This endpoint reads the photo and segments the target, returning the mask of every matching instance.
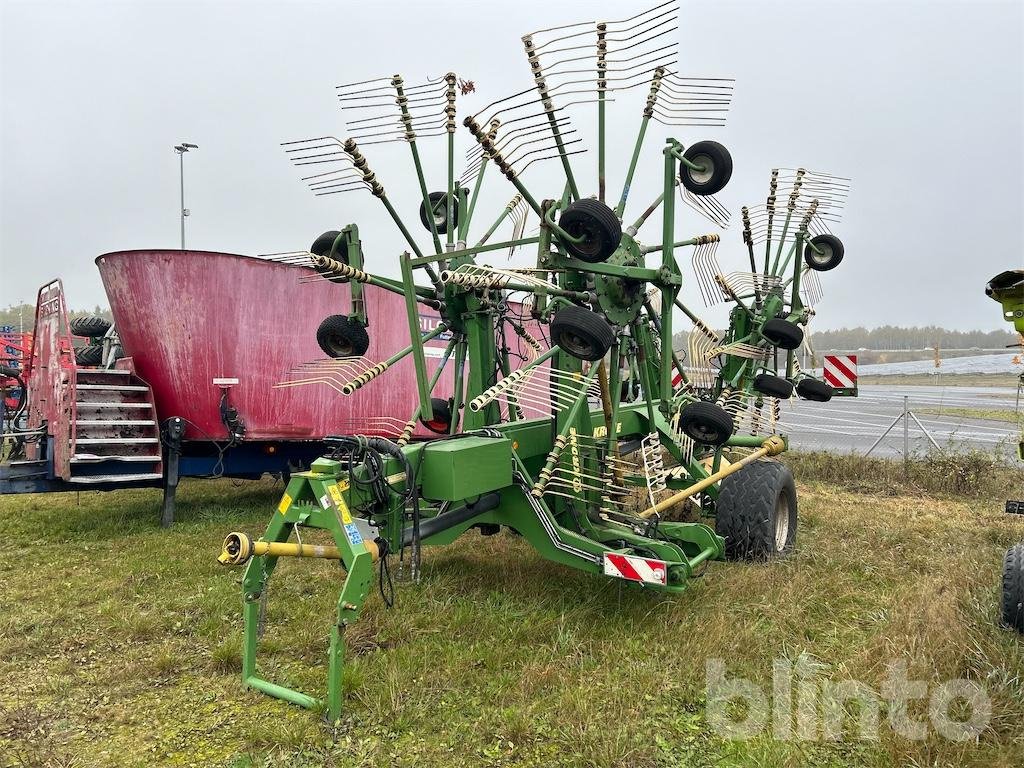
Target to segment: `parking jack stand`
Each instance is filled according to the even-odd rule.
[[[168,529],[174,521],[176,491],[179,479],[179,463],[185,426],[184,420],[179,417],[174,417],[167,420],[164,427],[164,436],[167,447],[167,455],[164,490],[161,511],[161,526]]]

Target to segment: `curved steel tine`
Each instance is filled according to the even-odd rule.
[[[731,214],[713,195],[707,196],[694,195],[679,184],[679,192],[682,202],[711,222],[722,229],[728,228]]]
[[[348,177],[355,178],[361,178],[362,174],[356,169],[351,167],[327,171],[300,178],[300,180],[306,181],[311,184],[319,183],[322,181],[334,181]]]
[[[572,29],[578,27],[595,24],[595,21],[585,21],[581,22],[577,22],[534,31],[523,35],[523,39],[527,38],[531,38],[536,35],[543,35],[551,32],[560,31],[566,29]],[[553,40],[559,40],[562,36],[558,37]]]
[[[363,85],[371,84],[375,82],[381,82],[381,81],[390,83],[393,77],[394,76],[382,76],[376,78],[334,86],[338,89],[353,87]]]
[[[628,23],[647,14],[671,5],[678,5],[678,0],[667,0],[667,1],[647,9],[639,12],[633,16],[619,20],[610,20],[603,23],[611,25],[616,25]]]
[[[551,143],[553,143],[553,139],[550,136],[525,142],[518,145],[505,156],[510,165],[514,166],[519,162],[527,157],[534,154],[552,149]],[[525,147],[535,144],[541,144],[543,145],[523,153],[517,158],[513,159],[518,152]],[[563,146],[580,143],[583,139],[573,139],[572,141],[563,141]],[[562,132],[562,137],[574,134],[576,130]]]
[[[332,142],[340,146],[343,145],[343,141],[333,136],[322,136],[320,137],[316,137],[280,142],[280,146],[286,146],[304,144],[315,142],[327,141]]]
[[[559,153],[539,158],[535,158],[519,169],[515,171],[517,176],[523,174],[528,167],[534,163],[546,160],[558,158],[562,156],[569,156],[587,153],[586,149],[569,152]],[[566,144],[572,143],[576,143],[583,140],[577,140],[573,142],[566,142]]]

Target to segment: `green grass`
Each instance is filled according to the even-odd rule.
[[[484,538],[471,533],[450,547],[427,551],[422,585],[400,584],[394,610],[373,593],[358,624],[349,630],[346,714],[337,730],[323,725],[317,715],[240,688],[240,571],[221,568],[214,561],[226,530],[262,531],[281,490],[270,483],[185,482],[180,489],[179,521],[170,533],[157,527],[158,493],[149,490],[0,498],[0,765],[91,766],[195,765],[204,766],[761,766],[1019,765],[1024,734],[1024,639],[997,627],[997,586],[1003,549],[1024,534],[1022,521],[1002,515],[1002,498],[860,494],[812,479],[802,483],[799,552],[789,560],[768,565],[714,563],[686,594],[671,599],[541,561],[523,541],[505,534]],[[731,673],[770,687],[773,658],[813,658],[827,680],[861,680],[878,691],[885,660],[905,659],[913,677],[932,683],[963,676],[985,685],[993,703],[993,721],[977,743],[901,740],[883,723],[880,741],[777,741],[766,735],[745,742],[720,740],[710,729],[704,709],[704,661],[723,658]],[[315,694],[323,691],[327,629],[342,574],[331,563],[283,561],[273,579],[261,660],[265,676]]]
[[[991,420],[1012,423],[1017,423],[1021,421],[1021,416],[1011,410],[961,407],[946,407],[941,408],[935,407],[922,407],[914,409],[916,413],[921,414],[939,415],[956,418]]]

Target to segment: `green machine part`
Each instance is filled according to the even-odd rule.
[[[440,441],[422,454],[420,469],[423,478],[420,490],[424,498],[446,501],[456,501],[472,498],[493,490],[506,488],[512,485],[512,449],[510,439],[469,436],[456,440]]]
[[[1005,320],[1012,323],[1017,333],[1024,334],[1024,269],[1017,269],[1004,271],[991,279],[987,284],[985,290],[987,295],[1001,304]]]
[[[1019,346],[1024,347],[1024,269],[1002,271],[987,283],[985,290],[986,295],[1001,304],[1003,315],[1005,320],[1012,323],[1017,333],[1022,335]],[[1024,431],[1023,429],[1017,447],[1018,460],[1024,461]],[[1019,375],[1017,398],[1018,406],[1024,387],[1024,372]]]
[[[413,579],[419,576],[421,547],[449,544],[473,527],[490,534],[504,528],[518,534],[544,558],[598,576],[623,579],[646,589],[678,594],[707,562],[727,557],[770,558],[793,551],[796,507],[778,504],[793,482],[788,470],[773,464],[761,510],[731,510],[732,516],[773,522],[741,537],[723,521],[724,483],[743,483],[788,445],[774,427],[779,401],[793,394],[825,401],[832,391],[799,368],[794,352],[811,317],[815,272],[831,270],[842,257],[842,245],[817,214],[845,197],[845,180],[800,169],[772,172],[767,206],[743,214],[750,273],[724,273],[714,261],[719,235],[679,233],[680,198],[719,225],[713,197],[732,177],[732,157],[718,142],[666,140],[657,153],[658,193],[629,224],[624,215],[650,121],[670,116],[689,89],[663,62],[648,62],[649,87],[621,192],[607,205],[606,93],[618,79],[606,78],[608,48],[620,40],[601,22],[596,29],[598,137],[596,194],[590,197],[574,164],[576,138],[549,82],[548,45],[522,38],[536,87],[462,120],[472,140],[469,172],[454,176],[457,76],[412,87],[400,76],[340,87],[340,102],[394,111],[394,115],[357,120],[359,135],[342,140],[327,136],[287,143],[296,165],[327,164],[323,172],[304,177],[317,195],[360,189],[378,199],[408,247],[398,258],[399,280],[367,272],[356,225],[331,233],[329,249],[309,255],[308,266],[323,278],[351,283],[353,320],[367,326],[361,286],[370,285],[403,296],[410,337],[408,345],[381,362],[344,356],[301,369],[286,385],[328,385],[343,397],[374,383],[405,357],[416,373],[416,397],[404,426],[371,436],[339,435],[308,472],[294,473],[262,538],[229,533],[219,560],[247,567],[243,581],[244,685],[304,707],[325,708],[332,721],[341,715],[345,628],[357,619],[373,583],[374,563],[385,572],[390,558],[409,550]],[[259,611],[280,556],[337,560],[346,572],[331,626],[326,700],[261,678],[257,665]],[[434,249],[421,248],[357,143],[407,143],[419,199],[419,217]],[[682,300],[681,255],[693,262],[703,294],[734,304],[727,331],[718,333]],[[469,238],[485,172],[493,165],[490,177],[509,182],[515,195],[475,242]],[[441,192],[430,192],[419,143],[433,134],[447,137],[446,174]],[[532,194],[521,175],[533,161],[557,159],[563,176],[547,198]],[[518,248],[536,250],[529,268],[488,266],[487,253]],[[436,97],[443,102],[441,133],[428,132],[416,110]],[[673,349],[677,309],[693,323],[688,351]],[[429,334],[421,331],[419,314],[424,305],[438,311],[441,320]],[[428,367],[428,341],[450,335],[433,371]],[[313,544],[305,531],[323,531],[332,544]],[[450,373],[455,385],[441,398],[437,382]],[[512,221],[511,238],[492,242],[492,235]],[[526,215],[539,219],[539,234],[526,234]],[[417,423],[437,435],[429,441],[415,438]],[[717,105],[725,81],[715,81]]]

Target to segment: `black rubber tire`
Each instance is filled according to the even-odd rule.
[[[344,315],[333,315],[323,319],[316,332],[316,338],[319,345],[325,354],[332,358],[357,357],[364,355],[368,348],[369,342],[368,334],[365,327],[358,322]]]
[[[341,231],[326,231],[316,238],[310,247],[310,252],[316,255],[325,256],[329,256],[335,242]]]
[[[433,192],[428,195],[431,207],[436,209],[441,204],[434,217],[437,234],[447,234],[448,230],[447,209],[447,192]],[[453,215],[452,228],[457,228],[460,216],[460,195],[456,193],[453,203],[452,211]],[[426,207],[421,201],[419,212],[421,223],[427,231],[431,232],[431,224]]]
[[[421,419],[421,422],[426,429],[437,434],[449,434],[452,417],[450,400],[438,398],[431,398],[431,405],[433,413],[433,419],[428,421]]]
[[[103,346],[99,345],[90,345],[88,346],[76,347],[74,352],[76,364],[80,366],[97,366],[102,363],[103,355]]]
[[[567,353],[579,359],[590,361],[596,361],[602,359],[616,338],[614,330],[603,317],[583,307],[577,306],[568,306],[556,312],[551,322],[551,337],[554,343]]]
[[[804,259],[809,268],[816,271],[828,271],[837,267],[844,257],[844,246],[840,239],[830,234],[824,234],[813,237],[805,247],[804,254]],[[826,252],[823,254],[817,254],[812,245]]]
[[[818,402],[827,402],[832,399],[834,392],[833,388],[824,382],[811,378],[804,378],[799,381],[796,386],[796,390],[799,397],[806,400]]]
[[[726,557],[730,559],[763,560],[786,556],[792,552],[796,543],[798,512],[794,478],[789,468],[777,461],[761,459],[748,465],[722,480],[716,505],[716,532],[725,538]]]
[[[1001,616],[1003,625],[1024,634],[1024,543],[1020,543],[1007,550],[1004,559],[1002,583]]]
[[[326,231],[316,238],[310,248],[310,252],[316,255],[323,256],[329,256],[333,247],[334,242],[341,233],[338,231]],[[340,276],[334,275],[327,269],[317,267],[316,272],[332,282],[342,284],[348,282],[348,278]],[[337,253],[332,258],[347,265],[349,262],[347,251],[346,253]]]
[[[774,346],[788,350],[798,349],[804,338],[804,332],[798,325],[782,318],[769,318],[765,323],[762,329],[762,336]]]
[[[734,432],[734,422],[732,416],[720,406],[714,403],[703,401],[697,401],[687,404],[681,411],[679,417],[679,426],[683,433],[698,443],[706,445],[719,446],[725,444]]]
[[[93,315],[71,318],[69,325],[71,334],[75,336],[93,338],[102,337],[110,328],[112,324],[110,321],[102,317]]]
[[[584,241],[580,243],[564,242],[563,245],[571,256],[588,263],[597,263],[606,261],[619,246],[622,236],[621,223],[613,210],[599,200],[587,198],[576,201],[569,205],[559,218],[559,226],[573,237],[585,237]]]
[[[794,384],[787,379],[766,373],[762,373],[755,377],[753,384],[753,388],[760,393],[772,397],[780,399],[788,399],[792,396],[794,389]]]
[[[702,172],[695,172],[680,160],[680,181],[687,190],[694,194],[702,196],[713,195],[725,187],[731,178],[733,167],[731,155],[723,145],[714,141],[706,140],[695,143],[684,151],[683,156],[692,163],[711,167]]]

